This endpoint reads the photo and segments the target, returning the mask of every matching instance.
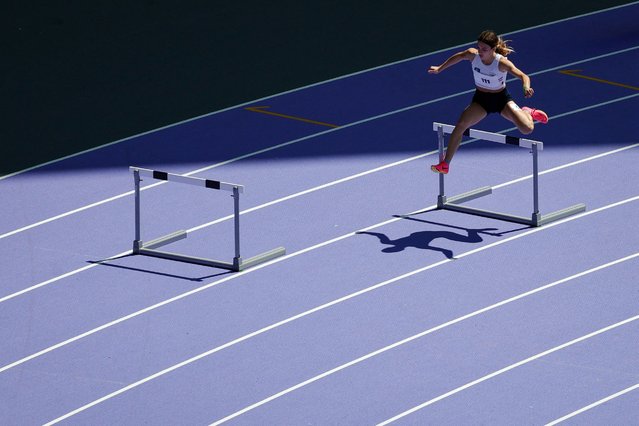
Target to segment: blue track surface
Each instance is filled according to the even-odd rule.
[[[587,212],[537,228],[435,209],[438,178],[427,169],[437,158],[433,120],[453,124],[473,92],[470,70],[462,64],[435,77],[424,71],[462,48],[457,47],[269,98],[138,136],[3,179],[0,188],[0,240],[0,424],[41,424],[56,420],[77,424],[210,424],[222,419],[237,424],[375,424],[390,420],[405,424],[545,424],[568,415],[567,424],[634,424],[639,417],[639,231],[639,135],[639,34],[636,30],[639,3],[634,4],[510,34],[517,52],[511,59],[532,78],[535,95],[530,103],[549,112],[551,123],[537,126],[530,138],[545,142],[540,158],[541,212],[546,213],[585,202]],[[132,165],[242,184],[247,188],[242,199],[242,245],[244,258],[284,245],[288,255],[239,273],[129,254],[133,238]],[[226,260],[233,257],[232,203],[229,194],[145,180],[142,195],[144,241],[185,228],[190,237],[170,246],[171,251]],[[495,188],[494,194],[467,203],[472,206],[525,216],[532,212],[531,158],[527,150],[471,140],[458,153],[446,182],[449,195],[487,185]],[[491,115],[478,129],[518,135],[504,119]],[[267,111],[341,126],[330,127],[245,109],[268,105]],[[510,82],[511,92],[522,106],[519,82]],[[578,70],[581,78],[561,70]],[[592,27],[608,29],[593,35]]]

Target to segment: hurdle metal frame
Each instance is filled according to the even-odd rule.
[[[133,253],[137,254],[185,262],[226,269],[240,271],[281,256],[285,254],[285,247],[279,247],[268,251],[245,260],[240,255],[240,210],[239,205],[240,195],[245,188],[241,185],[175,174],[130,166],[134,177],[135,195],[135,238],[133,242]],[[156,250],[158,248],[187,237],[187,231],[180,230],[144,243],[141,238],[141,216],[140,185],[142,175],[153,179],[205,187],[205,188],[232,192],[232,196],[234,200],[234,233],[235,255],[232,262],[227,262]]]
[[[444,174],[439,174],[439,193],[437,201],[438,208],[492,218],[537,227],[585,211],[587,207],[583,203],[574,205],[570,207],[547,214],[542,215],[539,210],[538,151],[543,150],[543,142],[501,134],[472,129],[468,129],[463,135],[478,139],[517,146],[530,149],[533,156],[533,211],[530,219],[525,217],[479,209],[460,205],[460,204],[492,193],[492,187],[481,187],[465,193],[449,197],[445,195]],[[440,161],[444,158],[444,135],[452,133],[454,126],[441,123],[433,122],[433,130],[437,132],[438,140],[438,146]]]

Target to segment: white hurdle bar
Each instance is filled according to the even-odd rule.
[[[137,167],[130,167],[134,177],[135,195],[135,238],[133,244],[133,253],[143,255],[203,265],[236,271],[240,271],[283,255],[285,251],[284,247],[279,247],[245,260],[241,259],[240,248],[240,215],[239,202],[240,194],[245,190],[242,185],[169,173]],[[234,203],[234,220],[235,254],[232,262],[228,262],[179,254],[156,250],[158,248],[187,237],[187,231],[180,230],[144,243],[141,238],[141,215],[140,184],[142,176],[160,180],[204,187],[209,189],[229,191],[233,193]]]
[[[439,174],[439,192],[437,204],[439,209],[443,209],[482,216],[537,227],[587,210],[585,204],[578,204],[565,209],[542,215],[539,208],[538,151],[543,150],[543,142],[473,129],[469,129],[463,134],[473,138],[531,149],[533,156],[533,211],[530,219],[525,217],[479,209],[460,205],[460,204],[492,193],[492,187],[483,187],[461,194],[449,197],[445,195],[445,183],[444,174]],[[444,157],[445,147],[444,135],[453,133],[454,125],[433,122],[433,129],[438,134],[438,146],[440,162]]]

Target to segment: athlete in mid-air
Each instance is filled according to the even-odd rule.
[[[478,123],[490,113],[499,113],[505,118],[514,123],[522,134],[530,134],[534,128],[534,120],[543,123],[548,123],[548,117],[546,113],[540,110],[527,107],[520,108],[513,100],[506,87],[506,79],[508,73],[520,79],[523,85],[523,93],[526,98],[533,97],[534,91],[530,84],[530,78],[505,57],[513,51],[503,39],[492,31],[484,31],[479,35],[476,49],[472,48],[456,53],[439,66],[431,66],[428,71],[431,74],[437,74],[453,65],[465,60],[471,61],[476,86],[476,90],[471,102],[462,113],[453,131],[450,136],[445,156],[438,164],[430,167],[434,172],[446,174],[449,170],[449,165],[459,146],[464,132],[472,126]]]

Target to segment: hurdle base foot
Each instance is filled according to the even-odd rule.
[[[183,239],[187,238],[187,232],[183,230],[180,230],[164,236],[163,236],[147,242],[146,243],[141,240],[133,240],[133,254],[140,254],[141,249],[155,249]]]
[[[449,197],[444,197],[444,204],[460,204],[478,198],[492,194],[492,187],[487,186],[485,187],[481,187],[464,193]]]
[[[492,188],[487,186],[485,187],[481,187],[464,193],[449,197],[445,195],[438,195],[437,202],[437,207],[440,209],[444,209],[446,205],[451,204],[459,204],[478,198],[488,195],[492,194]]]
[[[187,232],[184,230],[180,230],[170,234],[157,238],[148,242],[143,245],[143,248],[151,249],[155,249],[169,244],[183,239],[187,238]]]
[[[239,259],[237,271],[242,271],[260,264],[282,256],[286,254],[286,251],[284,247],[278,247],[245,260]],[[235,258],[233,263],[236,263]]]
[[[580,203],[567,208],[550,213],[541,216],[538,222],[535,226],[541,226],[567,217],[581,213],[586,211],[586,204]]]

